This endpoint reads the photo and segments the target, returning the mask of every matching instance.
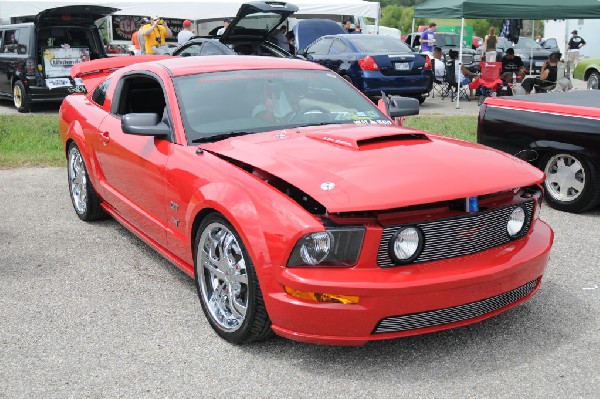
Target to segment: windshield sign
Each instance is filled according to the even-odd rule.
[[[334,73],[328,71],[276,69],[278,70],[250,70],[207,73],[178,77],[174,79],[175,85],[187,138],[189,144],[223,139],[230,136],[301,127],[334,124],[357,124],[388,125],[393,123],[371,102],[362,96],[344,80]]]

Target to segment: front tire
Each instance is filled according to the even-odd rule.
[[[600,73],[598,72],[592,72],[588,79],[587,84],[587,88],[590,90],[598,90],[600,87]]]
[[[27,91],[24,84],[19,80],[14,83],[13,88],[13,102],[16,109],[20,112],[30,112],[30,102],[27,95]]]
[[[194,260],[195,282],[203,311],[211,326],[220,337],[233,344],[244,344],[263,340],[272,335],[271,322],[268,316],[252,261],[249,256],[240,237],[231,224],[221,215],[215,212],[206,217],[198,228],[195,240],[195,255]]]
[[[84,161],[80,151],[75,143],[71,143],[68,152],[68,178],[70,195],[74,209],[78,217],[84,221],[94,221],[103,217],[104,213],[100,205],[101,202],[97,194],[90,181]]]
[[[585,211],[594,207],[600,202],[600,184],[598,170],[595,165],[586,159],[583,155],[566,153],[552,153],[544,156],[540,162],[540,168],[546,173],[546,179],[544,183],[547,201],[550,206],[558,210],[577,213]]]

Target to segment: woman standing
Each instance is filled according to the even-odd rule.
[[[489,33],[485,37],[483,45],[486,56],[486,61],[491,62],[495,62],[497,54],[496,51],[497,37],[495,34],[495,28],[490,26]]]

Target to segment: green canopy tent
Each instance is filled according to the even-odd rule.
[[[539,20],[544,19],[593,19],[600,18],[600,2],[596,0],[429,0],[415,7],[414,17],[429,18],[504,19],[514,18]]]
[[[464,29],[464,19],[509,19],[513,18],[538,20],[543,19],[600,19],[600,0],[429,0],[415,7],[414,18],[458,18],[462,19],[462,25]],[[462,59],[463,28],[461,31],[459,59]],[[459,106],[459,101],[457,101],[457,109]],[[414,29],[414,19],[413,20],[413,31]]]

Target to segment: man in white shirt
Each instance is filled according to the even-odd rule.
[[[195,35],[194,31],[192,28],[192,24],[190,20],[184,20],[182,24],[182,30],[178,33],[177,40],[180,45],[185,43],[191,38]]]
[[[440,47],[435,47],[433,51],[433,59],[435,59],[434,65],[435,67],[435,72],[434,70],[436,80],[441,81],[444,79],[445,73],[445,63],[442,56],[442,51]]]
[[[223,20],[223,24],[224,26],[219,29],[216,34],[219,36],[223,35],[224,32],[229,25],[231,21],[231,18],[226,18]]]

